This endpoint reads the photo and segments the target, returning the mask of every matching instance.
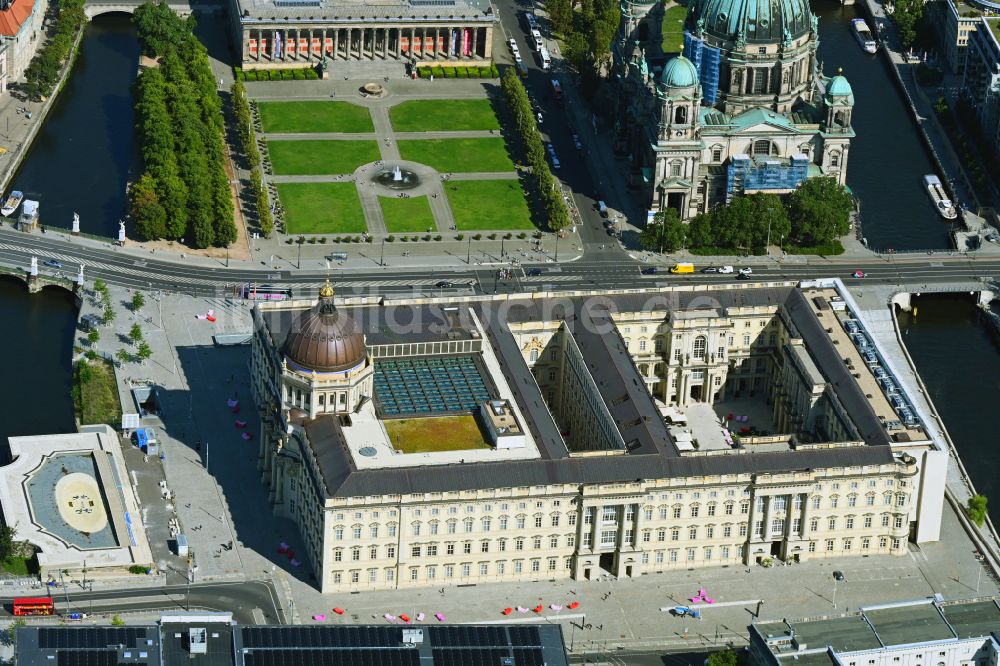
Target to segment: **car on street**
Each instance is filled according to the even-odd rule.
[[[544,271],[540,268],[536,267],[528,270],[526,274],[528,275],[526,276],[537,276],[541,275]]]
[[[577,151],[583,151],[583,145],[578,135],[574,133],[572,136],[572,140]]]
[[[448,288],[452,287],[452,283],[450,281],[446,280],[441,280],[436,283],[436,287],[439,288]]]
[[[513,58],[516,64],[522,64],[522,59],[520,54],[518,51],[514,51],[513,54]]]
[[[509,46],[512,52],[518,52],[519,48],[515,39],[511,37],[508,41]]]
[[[731,274],[735,271],[734,270],[733,266],[732,266],[726,265],[728,266],[723,266],[719,268],[719,273],[726,274]]]
[[[751,274],[740,272],[736,277],[737,280],[748,280],[752,279]]]
[[[836,581],[844,581],[845,577],[842,571],[838,570],[837,570],[833,572],[833,576]]]
[[[715,267],[706,267],[701,270],[702,273],[720,273],[719,268]]]
[[[59,269],[63,268],[63,264],[58,261],[52,259],[43,261],[43,265],[50,267]]]
[[[657,273],[658,269],[655,267],[646,267],[642,269],[641,270],[641,274],[646,275],[652,275]]]
[[[752,273],[752,268],[748,267],[744,267],[739,269],[739,273],[742,275],[751,275]]]
[[[855,270],[852,275],[855,278],[863,278],[867,277],[867,274],[863,271],[859,270]]]

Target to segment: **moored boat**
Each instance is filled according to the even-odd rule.
[[[17,210],[21,203],[24,196],[22,192],[18,191],[12,191],[0,209],[0,213],[5,217],[7,217]]]
[[[852,26],[857,40],[865,52],[872,54],[876,53],[878,49],[878,45],[872,33],[865,20],[861,18],[856,18],[852,20]]]
[[[957,218],[958,214],[957,208],[949,198],[939,178],[935,175],[924,175],[924,185],[939,215],[946,220],[953,220]]]

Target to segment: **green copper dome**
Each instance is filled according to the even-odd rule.
[[[688,28],[697,34],[702,28],[708,34],[729,41],[741,41],[749,43],[779,43],[797,38],[809,32],[812,25],[812,17],[808,0],[695,0],[688,16]]]
[[[670,88],[684,88],[695,87],[699,81],[698,72],[693,63],[682,55],[670,59],[665,66],[661,76],[661,83]]]
[[[843,76],[839,74],[831,78],[827,86],[827,96],[832,97],[847,97],[852,105],[854,101],[853,95],[853,91],[847,79]]]

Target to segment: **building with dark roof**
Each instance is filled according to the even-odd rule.
[[[837,616],[810,619],[757,622],[750,626],[750,656],[753,666],[887,666],[927,664],[942,666],[995,663],[1000,655],[997,639],[1000,628],[1000,607],[996,598],[948,601],[936,597],[904,602],[894,602],[862,608],[858,611]]]
[[[307,300],[261,304],[254,309],[253,390],[261,416],[259,466],[277,512],[298,523],[321,590],[328,592],[477,582],[634,576],[671,569],[876,553],[904,554],[911,529],[920,541],[936,540],[944,482],[928,462],[939,455],[903,389],[835,287],[774,286],[594,294],[589,297],[401,301],[337,306],[339,330],[359,333],[374,380],[342,401],[321,370],[303,367],[295,324],[318,307]],[[495,405],[515,436],[501,442],[490,408]]]
[[[18,627],[15,662],[23,666],[260,666],[463,666],[474,664],[485,666],[569,666],[560,625],[425,625],[247,626],[234,623],[229,613],[179,613],[162,617],[156,624],[121,627],[80,626]]]

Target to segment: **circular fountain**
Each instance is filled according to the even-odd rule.
[[[401,168],[399,165],[378,170],[372,177],[373,182],[393,190],[407,190],[412,189],[420,185],[421,181],[420,177],[414,172],[408,169]]]

